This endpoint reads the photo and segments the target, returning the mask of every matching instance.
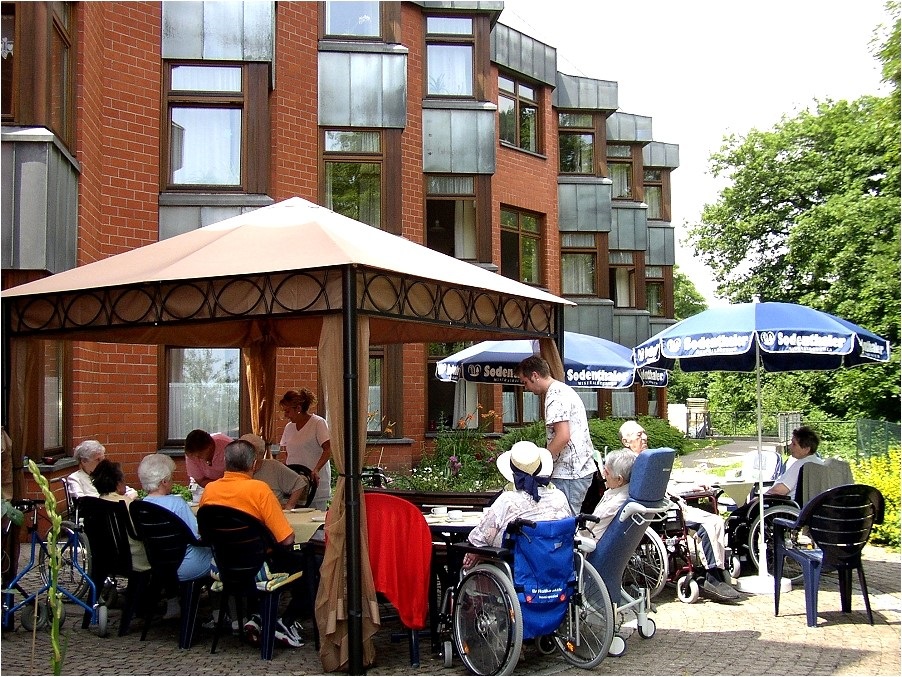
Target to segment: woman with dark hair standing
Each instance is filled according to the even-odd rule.
[[[293,390],[287,391],[279,403],[284,417],[290,421],[285,427],[280,443],[280,459],[288,465],[303,465],[310,469],[313,483],[317,484],[316,493],[311,507],[326,511],[331,497],[331,470],[330,463],[331,451],[329,430],[325,420],[317,415],[309,412],[309,408],[315,404],[317,397],[308,389],[304,388],[299,391]]]

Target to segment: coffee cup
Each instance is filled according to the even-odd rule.
[[[463,519],[463,512],[460,510],[449,510],[448,513],[448,519],[452,521],[459,521]]]
[[[444,516],[448,514],[448,509],[444,506],[436,506],[431,509],[431,514],[439,516]]]

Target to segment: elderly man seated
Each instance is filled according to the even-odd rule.
[[[294,471],[278,460],[267,457],[265,442],[260,436],[251,433],[243,435],[240,439],[247,441],[254,447],[256,456],[256,464],[253,478],[263,481],[270,487],[282,506],[286,510],[293,509],[308,496],[310,483],[308,478]]]
[[[706,577],[701,589],[715,600],[723,602],[735,601],[739,598],[739,594],[728,581],[725,569],[725,549],[726,543],[724,521],[720,516],[697,507],[688,505],[679,495],[680,488],[671,483],[667,491],[675,496],[687,527],[695,532],[701,543],[701,557],[707,570]],[[626,421],[620,428],[620,435],[623,444],[637,455],[648,448],[648,436],[643,427],[636,421]]]
[[[290,548],[294,543],[294,532],[283,513],[278,501],[267,484],[253,477],[256,454],[253,445],[248,441],[239,439],[226,445],[224,455],[224,476],[207,484],[200,500],[199,508],[209,505],[226,506],[243,512],[258,520],[270,531],[277,546],[270,555],[270,565],[275,571],[294,572],[304,568],[302,556]],[[289,586],[291,599],[276,624],[275,636],[278,641],[292,647],[301,647],[304,643],[300,618],[304,608],[303,589],[297,580]],[[244,630],[251,642],[259,643],[261,628],[260,614],[255,614],[244,624]]]

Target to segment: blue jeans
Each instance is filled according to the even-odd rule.
[[[567,479],[552,477],[552,483],[565,494],[574,516],[579,514],[584,500],[592,481],[592,474],[585,477],[574,479]]]

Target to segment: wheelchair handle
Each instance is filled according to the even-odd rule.
[[[588,522],[598,523],[601,519],[593,514],[587,513],[581,513],[576,516],[577,526],[580,528],[586,528]]]
[[[534,521],[521,518],[517,518],[509,523],[506,528],[506,532],[510,534],[517,534],[525,527],[536,528],[538,524]]]

